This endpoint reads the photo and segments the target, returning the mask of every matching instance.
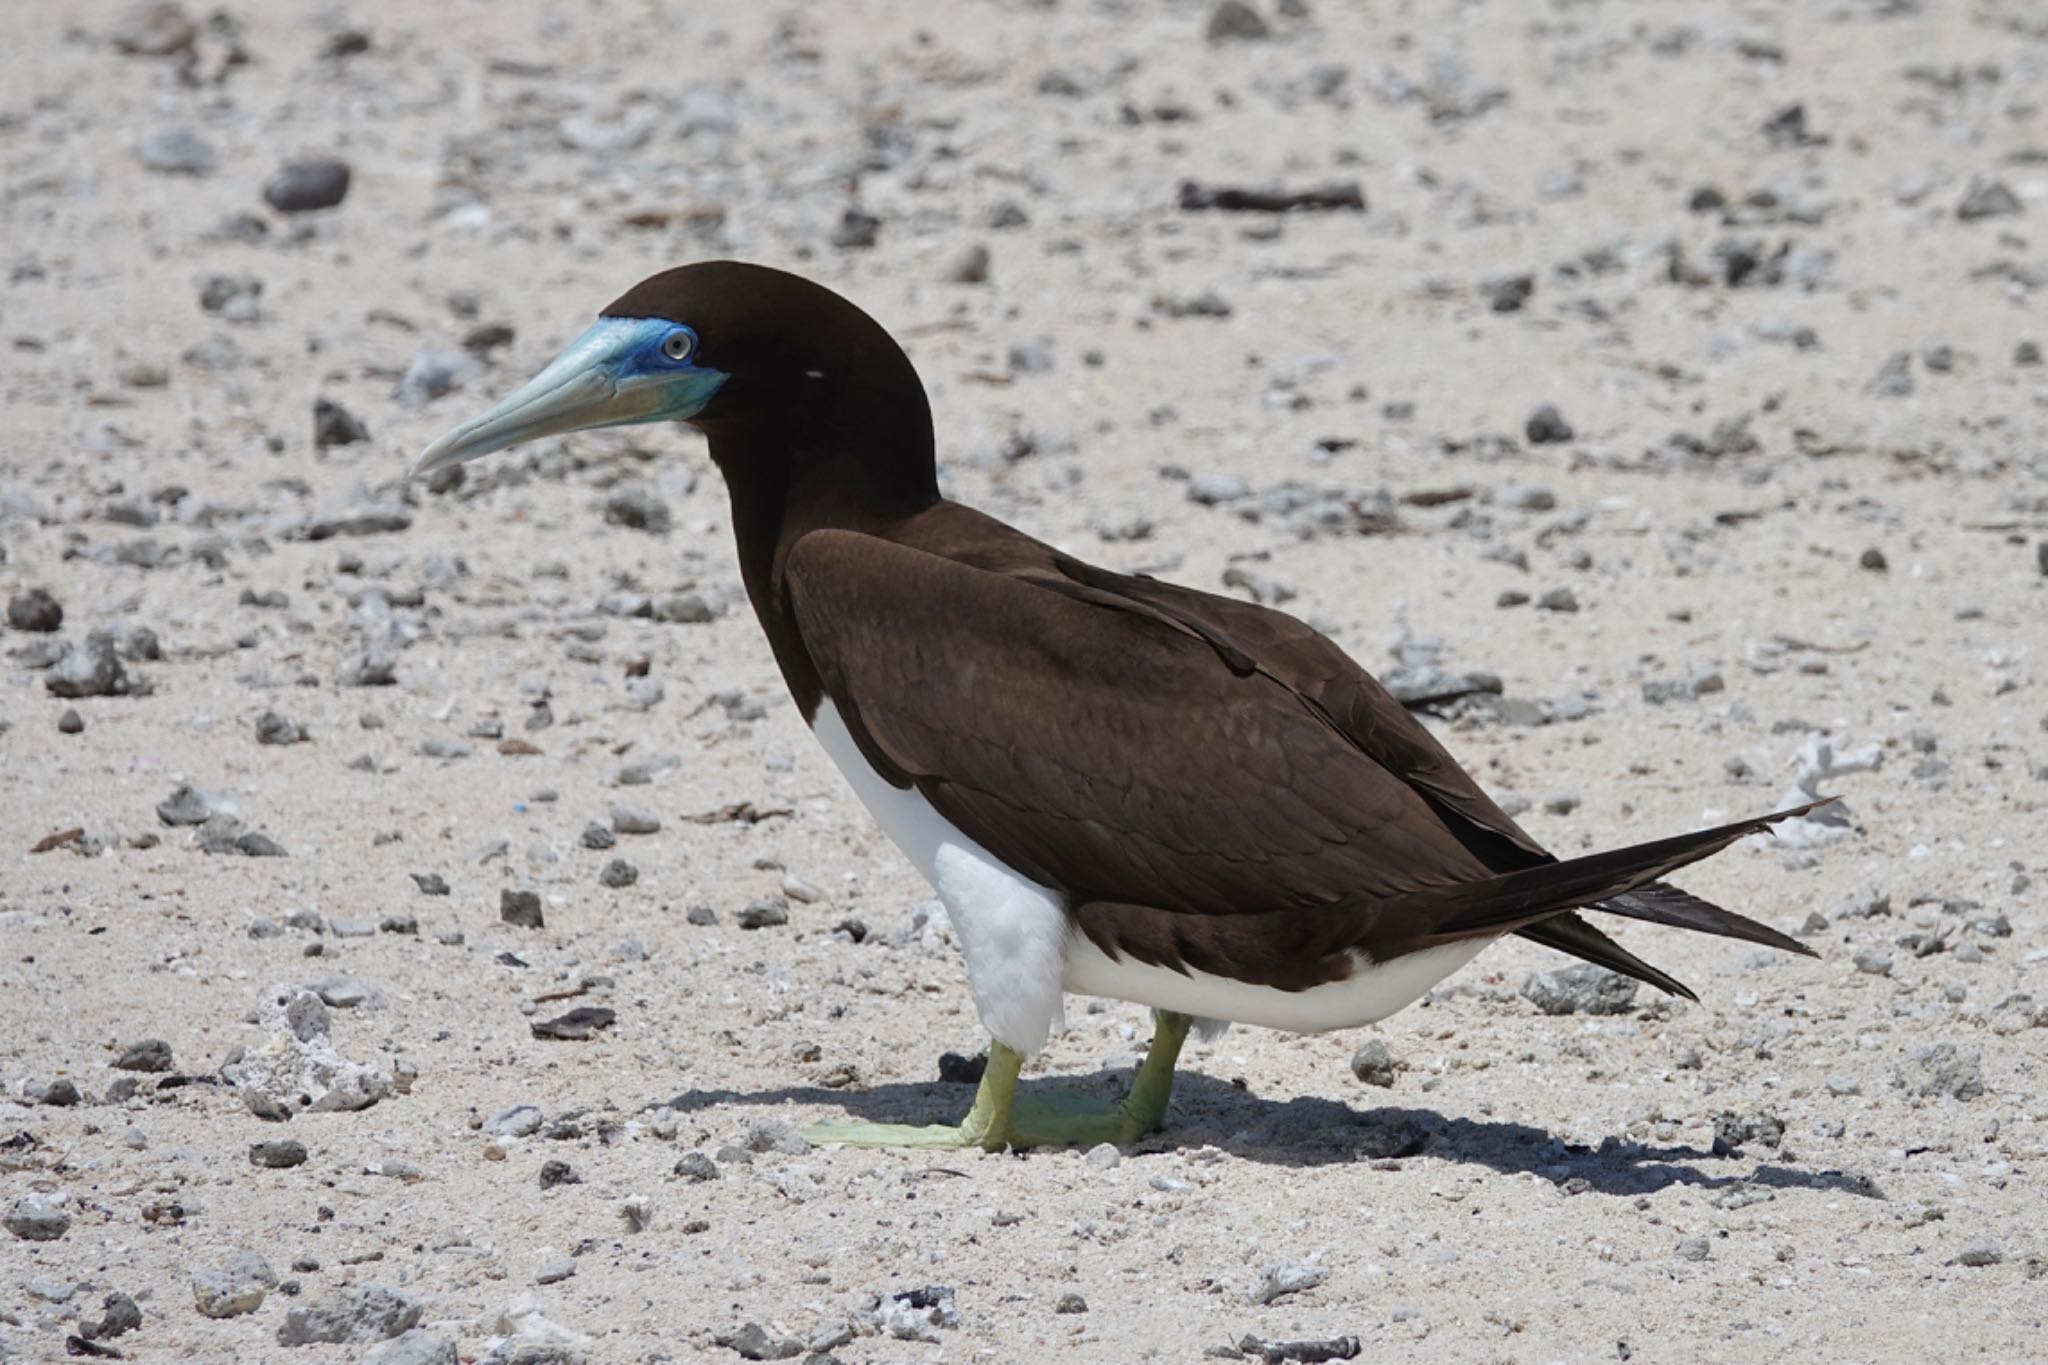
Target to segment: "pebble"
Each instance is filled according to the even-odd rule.
[[[689,907],[686,913],[686,922],[692,926],[709,927],[717,925],[719,921],[716,911],[712,906],[699,904]]]
[[[124,8],[108,31],[107,36],[117,51],[133,56],[166,57],[191,52],[198,38],[198,28],[180,6],[167,0],[140,0]]]
[[[196,1308],[205,1317],[220,1319],[245,1315],[260,1307],[268,1291],[278,1286],[278,1278],[261,1256],[252,1251],[243,1251],[234,1256],[225,1266],[215,1269],[202,1269],[192,1273],[190,1280]]]
[[[770,1361],[792,1359],[805,1353],[805,1344],[793,1337],[771,1333],[758,1322],[749,1321],[732,1333],[720,1335],[716,1340],[748,1361]]]
[[[1683,1239],[1677,1244],[1676,1253],[1681,1260],[1700,1262],[1707,1260],[1711,1252],[1710,1244],[1707,1238],[1695,1236]]]
[[[1083,1314],[1089,1311],[1085,1298],[1078,1293],[1068,1292],[1061,1295],[1055,1304],[1054,1310],[1055,1314],[1068,1315]]]
[[[1944,1040],[1917,1048],[1895,1068],[1893,1080],[1895,1087],[1905,1090],[1909,1095],[1921,1097],[1950,1097],[1960,1100],[1975,1099],[1985,1092],[1982,1070],[1982,1053],[1979,1047],[1966,1047]]]
[[[36,1241],[56,1240],[70,1228],[71,1218],[57,1199],[43,1194],[31,1193],[18,1198],[0,1221],[11,1234],[23,1240]]]
[[[1102,1142],[1089,1149],[1083,1158],[1090,1168],[1099,1171],[1107,1171],[1121,1164],[1123,1154],[1114,1143]]]
[[[845,209],[830,235],[830,244],[839,250],[863,250],[872,248],[877,244],[882,221],[873,214],[854,206],[850,206]]]
[[[315,449],[320,451],[370,441],[370,433],[365,424],[340,404],[324,397],[315,399],[313,411],[313,439]]]
[[[539,1108],[530,1104],[519,1104],[501,1111],[483,1123],[482,1131],[493,1136],[528,1137],[539,1131],[543,1122],[543,1114]]]
[[[1989,1236],[1980,1235],[1967,1242],[1955,1257],[1957,1264],[1968,1267],[1984,1267],[1998,1265],[2004,1260],[2004,1253],[1997,1241]]]
[[[943,278],[950,283],[976,285],[986,283],[990,276],[991,257],[988,248],[984,244],[976,243],[963,249],[944,270]]]
[[[1890,976],[1894,963],[1893,955],[1879,949],[1866,947],[1858,950],[1853,957],[1853,964],[1858,972],[1869,975],[1882,976]]]
[[[1537,597],[1535,604],[1538,609],[1563,613],[1575,613],[1580,610],[1580,605],[1573,590],[1568,587],[1557,587],[1546,591]]]
[[[665,534],[672,528],[673,520],[669,505],[646,482],[632,481],[619,484],[609,491],[602,508],[606,524],[619,525],[653,534]]]
[[[74,708],[66,708],[60,715],[57,726],[60,733],[73,735],[83,732],[86,724],[79,712]]]
[[[376,1284],[340,1287],[319,1304],[290,1307],[275,1336],[280,1345],[290,1347],[313,1344],[368,1344],[399,1336],[418,1325],[423,1309],[418,1299],[400,1291]]]
[[[616,1022],[616,1012],[610,1008],[598,1006],[580,1006],[554,1018],[532,1022],[530,1032],[535,1038],[565,1041],[587,1041]]]
[[[1281,1263],[1267,1267],[1249,1293],[1249,1301],[1256,1305],[1268,1305],[1281,1298],[1316,1288],[1328,1279],[1328,1270],[1316,1262]]]
[[[461,1365],[456,1340],[436,1334],[425,1328],[414,1327],[394,1338],[371,1348],[360,1357],[360,1365]],[[568,1361],[574,1358],[558,1353],[552,1357],[536,1354],[531,1357],[531,1365],[550,1365],[551,1360]]]
[[[269,206],[280,213],[297,213],[327,209],[340,205],[350,189],[351,167],[339,159],[321,158],[288,163],[273,174],[262,186],[262,197]]]
[[[13,595],[8,602],[7,621],[10,628],[28,632],[50,633],[60,629],[64,616],[63,609],[57,600],[47,589],[31,588]]]
[[[130,1295],[117,1291],[106,1295],[102,1300],[101,1315],[97,1320],[81,1321],[79,1335],[89,1341],[101,1341],[121,1336],[142,1326],[143,1316],[137,1303]]]
[[[623,805],[614,805],[611,811],[611,826],[613,831],[620,834],[645,835],[657,833],[663,827],[659,815],[645,809]]]
[[[1593,964],[1578,964],[1550,971],[1532,973],[1524,981],[1520,993],[1546,1015],[1593,1014],[1597,1015],[1625,1013],[1631,1008],[1639,985],[1632,979]]]
[[[420,893],[429,896],[447,896],[451,894],[450,884],[437,873],[409,873]]]
[[[1382,1088],[1390,1088],[1395,1084],[1396,1076],[1395,1062],[1386,1043],[1379,1039],[1371,1039],[1357,1049],[1351,1059],[1351,1069],[1355,1077],[1363,1083]]]
[[[722,1174],[714,1159],[708,1154],[699,1149],[684,1153],[673,1166],[673,1173],[679,1177],[699,1183],[720,1179]]]
[[[1271,36],[1271,28],[1265,19],[1245,0],[1220,0],[1210,14],[1205,27],[1205,35],[1210,42],[1251,41],[1265,40]]]
[[[2022,205],[2012,190],[2000,180],[1978,179],[1972,181],[1957,208],[1957,217],[1966,223],[1989,218],[2017,215],[2022,211]]]
[[[258,718],[254,727],[258,744],[274,746],[290,745],[302,742],[307,738],[306,732],[297,724],[272,710],[266,710]]]
[[[785,925],[789,922],[788,902],[780,897],[770,897],[751,902],[736,914],[735,921],[742,930],[754,930]]]
[[[536,891],[506,888],[500,894],[500,917],[502,922],[518,927],[536,929],[545,928],[541,898]]]
[[[248,1153],[251,1166],[270,1169],[286,1169],[304,1164],[308,1159],[308,1150],[302,1142],[292,1139],[271,1139],[251,1144]]]
[[[599,879],[602,885],[608,888],[618,889],[632,886],[638,881],[639,875],[638,869],[631,863],[623,859],[614,859],[609,861],[601,871]]]
[[[811,1146],[800,1130],[786,1120],[772,1117],[762,1117],[749,1121],[744,1144],[748,1150],[755,1153],[777,1153],[787,1155],[802,1155],[810,1151]]]
[[[1541,405],[1532,412],[1525,425],[1525,435],[1532,445],[1563,443],[1574,440],[1575,432],[1554,405],[1546,403]]]
[[[1320,1339],[1266,1339],[1247,1333],[1237,1343],[1229,1358],[1255,1357],[1267,1365],[1283,1365],[1287,1362],[1298,1362],[1302,1365],[1320,1365],[1324,1362],[1353,1360],[1360,1354],[1362,1346],[1358,1336],[1349,1335]],[[1414,1310],[1396,1310],[1395,1321],[1401,1321],[1403,1312],[1413,1314]],[[1220,1352],[1232,1348],[1216,1348]]]
[[[168,1043],[160,1039],[144,1039],[126,1047],[112,1065],[117,1069],[140,1072],[153,1073],[169,1072],[173,1066],[172,1051]]]
[[[210,175],[218,168],[220,157],[214,147],[196,132],[184,126],[173,126],[156,130],[145,136],[136,146],[136,155],[145,167],[161,173],[200,176]]]
[[[148,689],[139,679],[130,675],[121,661],[112,638],[95,632],[82,641],[67,644],[63,653],[45,675],[45,688],[51,695],[65,699],[127,695]]]
[[[536,1275],[536,1283],[545,1286],[565,1281],[576,1274],[577,1264],[573,1257],[554,1252],[543,1252]]]

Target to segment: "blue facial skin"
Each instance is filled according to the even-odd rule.
[[[617,424],[628,425],[685,420],[700,413],[730,376],[725,372],[697,365],[698,337],[688,326],[659,319],[632,320],[640,334],[619,353],[614,372],[615,383],[623,389],[635,380],[660,382],[667,401],[656,411]],[[681,361],[670,358],[666,349],[673,337],[687,338],[689,348]]]

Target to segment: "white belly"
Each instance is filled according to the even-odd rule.
[[[1371,1023],[1397,1012],[1477,954],[1485,941],[1458,943],[1405,956],[1383,965],[1360,956],[1355,974],[1343,981],[1291,992],[1210,975],[1111,959],[1071,925],[1061,894],[1020,875],[940,815],[918,791],[891,786],[864,759],[830,699],[820,703],[812,729],[859,799],[942,899],[962,947],[979,1018],[992,1035],[1025,1056],[1035,1055],[1063,1021],[1064,991],[1115,998],[1196,1016],[1198,1020],[1240,1022],[1297,1032],[1319,1032]]]

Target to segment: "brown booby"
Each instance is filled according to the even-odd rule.
[[[1240,1022],[1305,1033],[1364,1025],[1399,1011],[1502,935],[1514,933],[1691,999],[1696,996],[1574,913],[1583,909],[1811,953],[1790,937],[1659,880],[1796,810],[1560,862],[1521,829],[1375,679],[1314,628],[1274,609],[1087,564],[938,492],[932,414],[914,366],[882,326],[828,288],[763,266],[715,261],[667,270],[630,289],[533,381],[428,446],[412,471],[422,475],[541,436],[629,423],[681,421],[703,433],[728,487],[742,580],[797,708],[862,802],[944,901],[963,952],[977,1012],[994,1040],[974,1108],[958,1126],[820,1125],[813,1138],[870,1145],[985,1146],[1136,1140],[1163,1118],[1179,1047],[1197,1021]],[[1018,1070],[1060,1024],[1067,991],[1153,1006],[1156,1037],[1123,1103],[1015,1093]]]

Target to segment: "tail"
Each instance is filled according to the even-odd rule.
[[[1674,979],[1634,957],[1570,911],[1585,907],[1636,919],[1746,940],[1806,955],[1813,951],[1780,932],[1661,883],[1659,879],[1747,837],[1829,803],[1823,800],[1762,817],[1583,857],[1513,871],[1491,878],[1409,893],[1383,903],[1382,914],[1418,925],[1407,951],[1513,931],[1691,999],[1693,994]]]

